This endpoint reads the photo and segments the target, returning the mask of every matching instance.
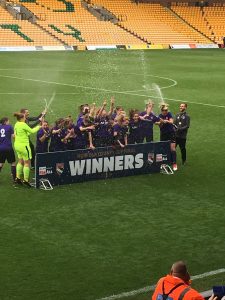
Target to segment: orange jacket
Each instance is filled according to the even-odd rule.
[[[158,282],[151,300],[163,300],[162,293],[163,295],[163,281],[164,283],[164,290],[165,294],[168,294],[171,290],[173,288],[178,284],[182,284],[170,293],[167,299],[170,300],[181,300],[179,299],[188,300],[204,300],[204,299],[201,294],[200,294],[195,290],[191,288],[190,287],[190,286],[181,279],[177,277],[173,277],[172,275],[168,275],[165,277],[161,278]],[[186,291],[187,288],[190,288],[187,290],[182,299],[182,293]]]

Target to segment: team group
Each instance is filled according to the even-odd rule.
[[[129,111],[128,117],[122,106],[115,106],[115,101],[113,96],[110,101],[110,107],[107,112],[107,103],[105,100],[100,108],[95,105],[84,104],[80,106],[80,112],[75,123],[70,116],[57,119],[52,128],[45,119],[46,109],[37,117],[29,117],[29,109],[22,109],[13,115],[18,119],[13,130],[8,117],[2,118],[0,122],[0,172],[6,160],[11,164],[11,172],[15,183],[23,185],[30,186],[29,180],[30,168],[34,167],[35,153],[40,153],[60,151],[101,147],[109,146],[125,148],[127,144],[141,143],[153,141],[153,126],[158,125],[160,129],[160,141],[171,141],[171,161],[173,170],[177,171],[176,154],[176,146],[179,145],[181,151],[182,161],[184,165],[186,161],[186,141],[188,129],[190,125],[190,118],[186,111],[187,107],[187,103],[181,103],[178,115],[177,113],[174,119],[167,104],[162,104],[160,107],[161,112],[158,116],[153,112],[154,104],[151,100],[146,105],[145,110],[141,112],[135,109]],[[36,144],[36,149],[28,136],[33,133],[37,133]],[[17,154],[18,160],[17,165],[11,139],[15,139],[14,148]]]

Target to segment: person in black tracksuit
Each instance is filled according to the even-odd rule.
[[[46,110],[45,110],[40,114],[36,117],[29,117],[29,110],[27,109],[21,109],[20,112],[24,114],[25,114],[26,120],[25,122],[32,128],[33,128],[40,123],[39,119],[42,117],[44,117],[46,113]],[[35,148],[32,142],[29,137],[29,142],[32,154],[31,165],[32,170],[35,166]],[[33,122],[32,124],[29,122]]]
[[[181,103],[180,106],[180,111],[176,116],[174,120],[174,124],[177,126],[176,135],[176,147],[178,144],[181,151],[182,163],[183,164],[185,164],[186,160],[186,142],[188,130],[190,126],[190,118],[188,114],[186,113],[187,105],[186,103]]]

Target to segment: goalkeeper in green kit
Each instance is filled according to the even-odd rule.
[[[14,127],[15,139],[14,147],[18,157],[18,162],[16,168],[16,183],[23,185],[23,184],[29,187],[31,187],[30,182],[29,184],[30,165],[32,156],[31,151],[29,144],[29,135],[33,133],[35,133],[39,130],[41,126],[39,125],[33,128],[30,128],[25,122],[26,119],[24,114],[15,112],[14,115],[17,119],[17,121]],[[42,118],[40,118],[39,121],[42,122]],[[22,178],[23,176],[23,180],[22,182]]]

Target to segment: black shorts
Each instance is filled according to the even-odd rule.
[[[13,149],[9,149],[11,150],[7,150],[1,151],[0,149],[0,163],[5,163],[6,159],[8,163],[12,163],[16,161],[14,151]]]
[[[161,131],[160,136],[160,141],[170,141],[172,143],[176,143],[176,141],[175,132],[170,132],[162,133]]]

